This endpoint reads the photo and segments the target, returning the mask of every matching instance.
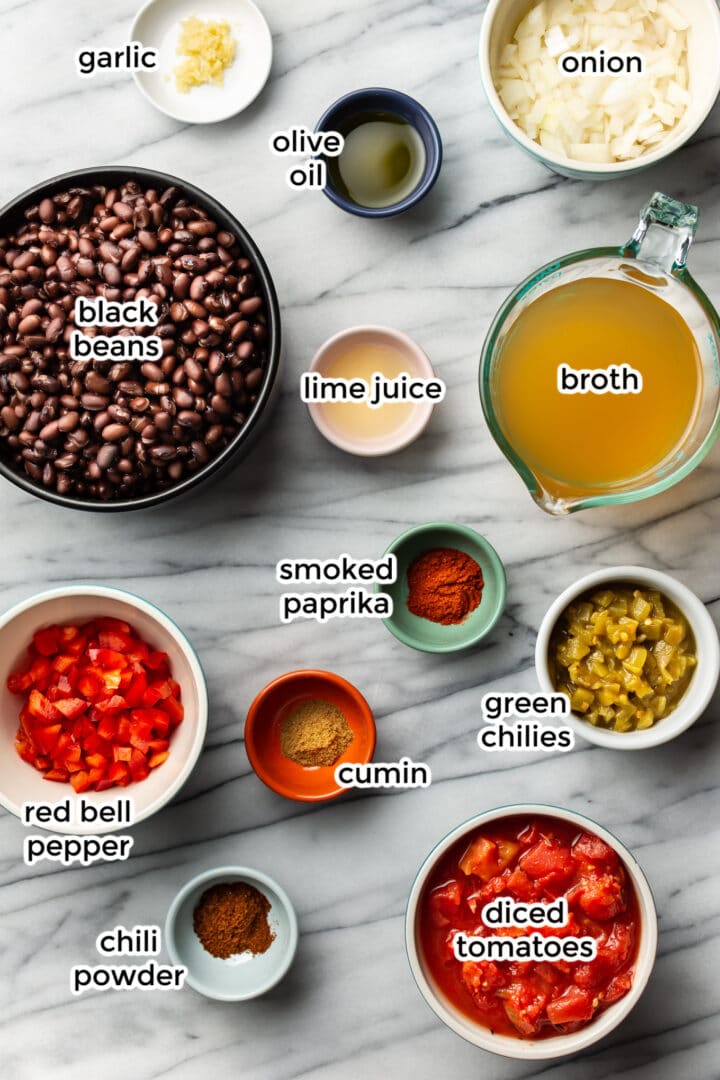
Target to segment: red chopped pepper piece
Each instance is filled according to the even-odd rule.
[[[60,628],[57,626],[52,626],[39,630],[33,635],[33,645],[38,654],[43,656],[50,657],[54,655],[59,651],[60,643]]]
[[[180,686],[171,676],[168,656],[143,642],[126,622],[110,618],[100,618],[81,625],[49,626],[36,631],[30,644],[26,664],[7,678],[7,690],[23,699],[15,744],[18,755],[52,781],[70,783],[76,791],[103,790],[145,780],[152,770],[162,765],[169,755],[169,734],[183,719]]]
[[[43,779],[51,781],[67,783],[69,780],[69,775],[65,770],[59,769],[52,769],[44,773]]]
[[[39,691],[33,689],[30,693],[28,703],[28,710],[33,718],[40,721],[46,725],[55,723],[62,719],[62,715],[56,707]]]
[[[73,787],[75,792],[79,794],[88,790],[90,785],[89,774],[85,771],[80,771],[73,773],[70,777],[70,782]]]
[[[80,698],[63,698],[55,701],[55,706],[63,715],[67,719],[75,719],[86,711],[89,707],[89,703]]]

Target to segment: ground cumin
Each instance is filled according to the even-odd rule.
[[[281,729],[281,750],[285,757],[305,767],[332,766],[338,761],[353,740],[353,733],[340,709],[328,702],[320,700],[308,700],[299,705],[284,719]]]
[[[413,561],[407,572],[409,591],[407,602],[408,609],[415,615],[443,625],[460,624],[481,602],[484,583],[481,567],[472,557],[459,550],[447,548],[429,549]]]
[[[256,955],[267,951],[275,937],[268,922],[268,915],[271,905],[265,896],[255,887],[244,882],[236,882],[216,884],[203,893],[193,915],[194,930],[204,948],[213,956],[224,959],[234,955],[249,952]]]

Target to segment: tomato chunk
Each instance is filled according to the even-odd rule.
[[[557,1026],[584,1021],[591,1019],[595,1011],[593,994],[589,991],[583,990],[576,986],[569,986],[561,997],[549,1003],[547,1007],[547,1015],[552,1024]]]
[[[500,870],[498,848],[495,842],[482,835],[472,842],[460,861],[460,868],[464,874],[477,876],[486,882]]]
[[[434,889],[430,898],[430,909],[434,923],[438,926],[449,926],[458,914],[463,896],[463,889],[459,881],[455,879]]]

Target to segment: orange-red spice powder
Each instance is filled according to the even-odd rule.
[[[484,583],[481,567],[473,558],[464,552],[449,548],[435,548],[427,551],[414,560],[407,572],[409,590],[407,605],[412,614],[443,625],[459,624],[480,605]]]

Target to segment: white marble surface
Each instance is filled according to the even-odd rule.
[[[287,345],[281,399],[266,436],[245,466],[219,486],[176,506],[122,518],[79,516],[44,504],[3,483],[0,492],[2,606],[50,584],[87,579],[129,587],[153,600],[181,623],[199,649],[209,680],[212,706],[207,748],[176,804],[136,829],[132,861],[87,869],[23,868],[20,857],[24,829],[7,813],[0,816],[1,1059],[3,1080],[69,1080],[98,1075],[107,1080],[182,1080],[241,1075],[253,1080],[472,1077],[559,1080],[717,1080],[720,948],[717,707],[679,741],[640,756],[580,746],[570,756],[480,755],[475,742],[483,689],[535,689],[532,658],[535,629],[549,601],[579,574],[597,566],[636,561],[674,572],[720,612],[720,577],[715,540],[720,519],[719,450],[683,485],[647,503],[553,521],[536,509],[485,429],[476,390],[477,356],[493,311],[521,277],[555,254],[628,237],[647,194],[658,188],[701,205],[702,219],[690,266],[711,296],[720,303],[720,189],[716,186],[720,112],[676,158],[632,180],[597,186],[564,180],[542,169],[505,140],[483,100],[475,55],[483,4],[464,0],[304,0],[261,0],[274,32],[276,54],[271,83],[246,115],[214,128],[183,127],[153,111],[127,77],[76,78],[72,57],[79,45],[112,46],[124,39],[134,13],[134,0],[2,0],[1,200],[61,170],[116,161],[158,167],[195,181],[223,201],[250,227],[271,265],[281,297]],[[651,985],[628,1022],[581,1059],[533,1066],[499,1059],[468,1046],[437,1022],[413,985],[403,949],[403,914],[410,883],[427,850],[451,827],[479,810],[515,799],[555,801],[596,817],[633,848],[651,880],[660,914],[660,953]],[[462,520],[486,534],[507,563],[509,611],[486,648],[449,659],[414,654],[392,639],[378,622],[279,627],[273,565],[282,556],[379,555],[397,532],[430,516]],[[115,924],[162,922],[175,890],[194,873],[227,862],[251,864],[278,878],[297,905],[303,938],[293,973],[269,998],[243,1006],[216,1005],[192,993],[69,997],[70,965],[93,961],[96,933]],[[274,675],[303,665],[333,668],[360,686],[376,711],[381,761],[407,754],[431,763],[435,782],[429,791],[356,797],[310,810],[275,796],[251,772],[242,743],[244,712],[255,693]],[[400,220],[371,223],[345,216],[320,195],[291,194],[265,144],[271,131],[314,120],[341,92],[369,84],[391,85],[419,96],[435,115],[445,140],[446,161],[440,184],[420,210]],[[422,441],[394,459],[365,463],[334,450],[314,431],[296,395],[296,377],[321,341],[346,325],[382,321],[408,331],[424,345],[450,390]]]

